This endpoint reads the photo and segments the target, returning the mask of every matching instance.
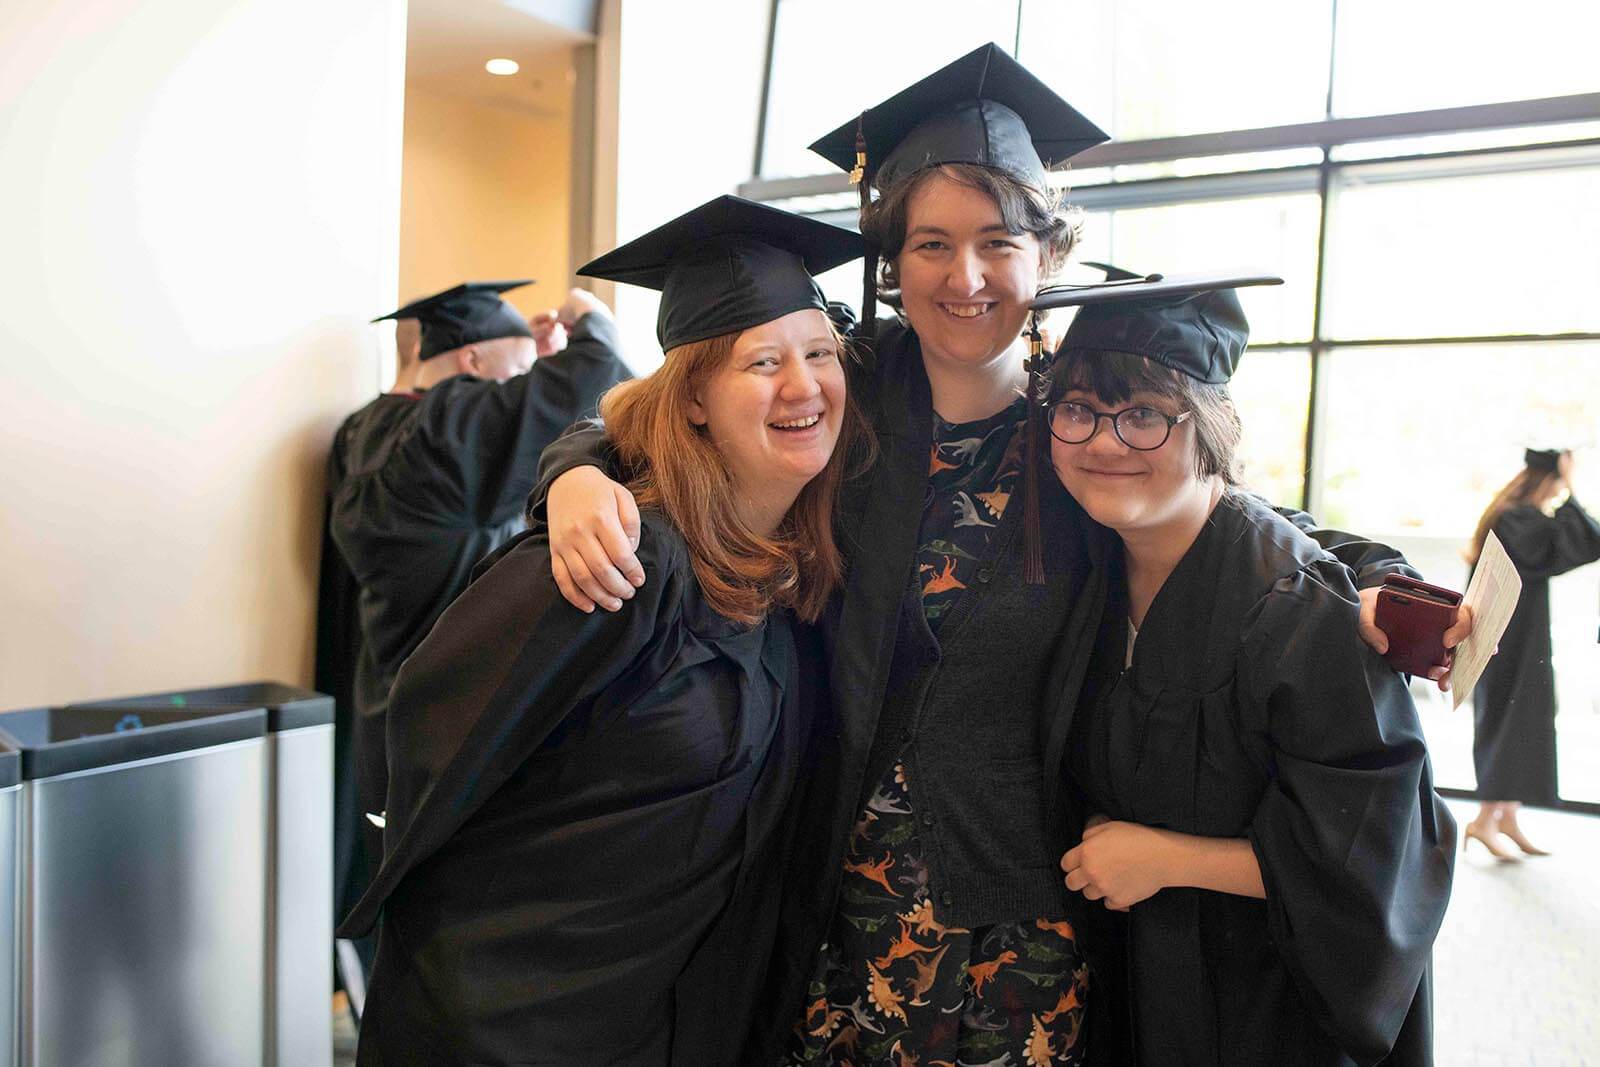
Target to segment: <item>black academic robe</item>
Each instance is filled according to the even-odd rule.
[[[1127,613],[1119,552],[1111,559],[1112,595],[1084,703],[1076,717],[1069,765],[1091,808],[1119,820],[1209,837],[1248,839],[1260,865],[1266,900],[1170,887],[1133,906],[1126,919],[1126,985],[1136,1062],[1146,1065],[1431,1064],[1430,954],[1448,902],[1453,870],[1454,822],[1435,793],[1421,725],[1405,684],[1357,635],[1358,600],[1352,574],[1258,500],[1225,498],[1160,591],[1144,620],[1126,671]]]
[[[383,915],[358,1055],[360,1064],[733,1065],[775,931],[778,857],[806,728],[792,628],[781,612],[752,628],[732,624],[706,605],[681,537],[658,515],[646,512],[638,554],[648,581],[619,613],[582,613],[562,600],[551,575],[547,540],[537,531],[519,535],[449,609],[400,672],[390,703],[388,733],[390,776],[383,867],[341,932],[359,936]]]
[[[606,315],[590,314],[578,321],[565,352],[537,360],[530,372],[502,384],[462,375],[419,394],[384,394],[348,418],[337,433],[328,462],[327,516],[319,610],[317,679],[336,699],[336,914],[345,914],[361,895],[381,853],[380,835],[364,814],[383,810],[385,789],[383,722],[387,696],[400,665],[467,583],[472,566],[523,527],[522,505],[535,479],[540,452],[570,422],[593,412],[601,392],[630,376],[620,358],[616,324]]]
[[[1552,516],[1531,505],[1506,510],[1492,526],[1523,581],[1520,599],[1498,647],[1474,691],[1474,755],[1478,796],[1486,801],[1518,801],[1539,805],[1555,805],[1558,799],[1555,717],[1557,708],[1552,656],[1549,579],[1600,559],[1600,525],[1571,497]]]

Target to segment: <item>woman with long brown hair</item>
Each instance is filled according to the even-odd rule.
[[[599,259],[579,272],[661,289],[662,369],[611,391],[601,404],[644,517],[637,554],[651,580],[621,613],[583,613],[565,602],[551,577],[548,537],[535,527],[495,554],[402,668],[391,699],[384,865],[343,929],[357,935],[382,922],[357,1061],[364,1064],[734,1065],[776,929],[775,882],[809,723],[792,618],[815,621],[843,570],[831,531],[844,460],[866,429],[845,395],[844,348],[811,275],[860,255],[859,238],[847,231],[725,196]]]
[[[1474,756],[1480,811],[1464,830],[1463,843],[1476,838],[1497,860],[1512,861],[1519,858],[1498,840],[1502,834],[1527,855],[1545,854],[1525,835],[1517,816],[1522,803],[1551,806],[1558,801],[1555,717],[1557,709],[1552,654],[1549,579],[1600,558],[1600,525],[1570,495],[1573,460],[1571,451],[1526,450],[1524,468],[1497,494],[1481,518],[1466,556],[1474,567],[1492,530],[1517,568],[1524,584],[1515,612],[1474,692]],[[1565,488],[1569,498],[1552,514],[1546,510]]]

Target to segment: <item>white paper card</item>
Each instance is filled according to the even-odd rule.
[[[1473,633],[1455,648],[1451,673],[1452,707],[1457,708],[1473,690],[1509,623],[1522,589],[1522,580],[1500,541],[1491,530],[1488,535],[1463,601],[1473,612]]]

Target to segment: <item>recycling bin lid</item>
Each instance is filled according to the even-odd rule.
[[[267,731],[274,732],[331,724],[334,720],[334,701],[332,697],[313,690],[272,681],[262,681],[240,684],[165,692],[71,705],[82,708],[100,708],[218,710],[265,708],[267,713]]]
[[[20,778],[32,780],[179,753],[264,736],[266,728],[267,711],[259,706],[247,709],[194,709],[63,706],[26,709],[0,713],[0,741],[20,751]]]

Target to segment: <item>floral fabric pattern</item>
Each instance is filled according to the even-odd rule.
[[[904,764],[896,764],[890,777],[872,794],[853,831],[834,929],[808,989],[804,1018],[797,1023],[786,1065],[816,1067],[1054,1067],[1084,1063],[1083,1020],[1090,973],[1078,953],[1069,923],[1042,919],[966,929],[942,924],[931,899]]]
[[[929,494],[921,525],[917,564],[922,583],[924,611],[930,627],[937,634],[940,621],[968,587],[988,546],[988,539],[1002,519],[1022,466],[1022,425],[1025,413],[1021,397],[1012,406],[989,418],[961,424],[950,424],[935,416],[930,461]]]

